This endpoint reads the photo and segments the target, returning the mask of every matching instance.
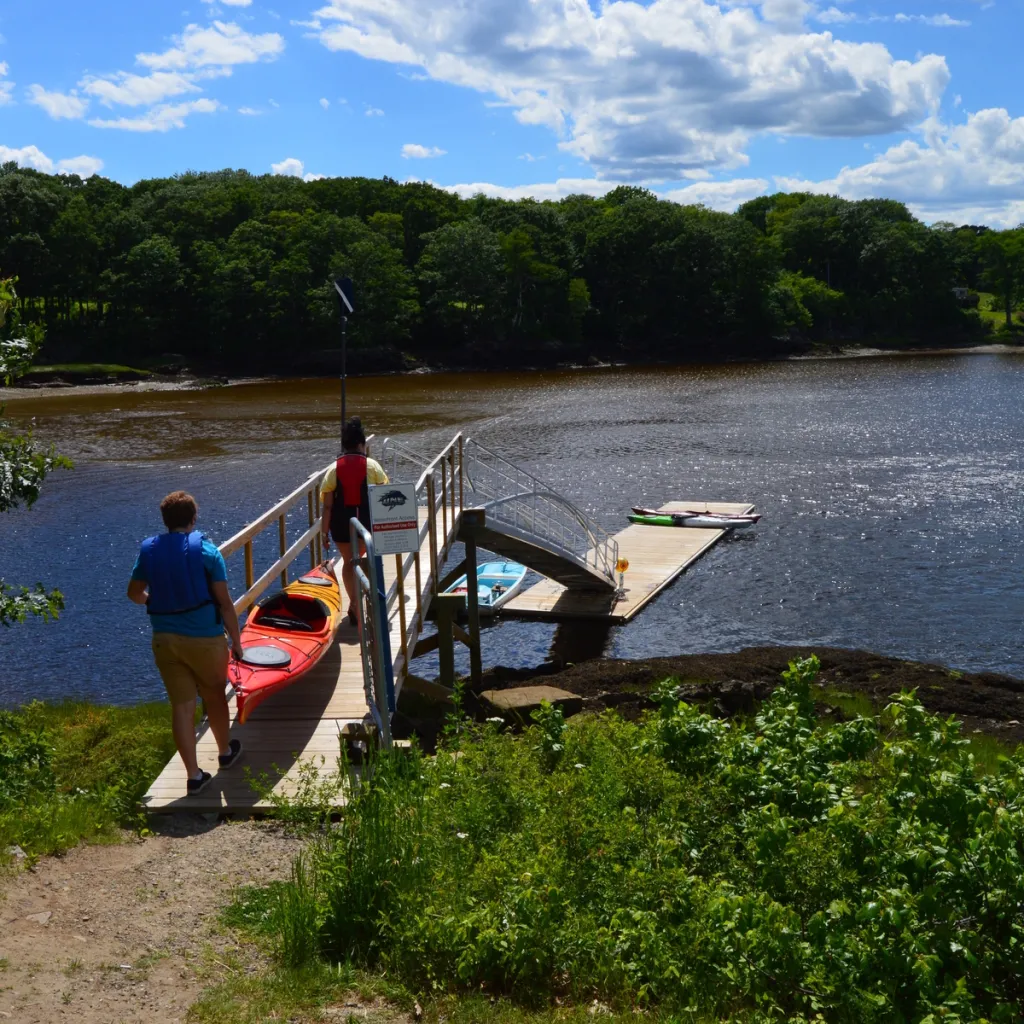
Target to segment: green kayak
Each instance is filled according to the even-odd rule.
[[[707,511],[687,511],[680,513],[661,513],[650,509],[642,512],[636,511],[628,516],[629,521],[635,524],[668,527],[685,527],[723,529],[742,529],[754,525],[760,518],[758,514],[732,515],[718,514]]]

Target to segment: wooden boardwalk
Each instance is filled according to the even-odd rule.
[[[245,814],[266,811],[272,805],[259,797],[251,781],[264,775],[273,783],[273,792],[279,795],[294,795],[299,782],[300,763],[324,758],[321,776],[336,773],[343,726],[366,721],[369,712],[364,685],[358,630],[346,623],[340,628],[337,639],[318,665],[299,682],[267,699],[255,709],[244,726],[236,721],[233,695],[229,702],[232,719],[231,735],[241,740],[245,751],[238,765],[223,773],[217,770],[217,746],[204,720],[198,733],[197,754],[200,768],[213,773],[213,780],[200,795],[186,796],[186,773],[180,758],[175,754],[142,800],[146,809],[153,813],[184,811]],[[397,604],[389,615],[391,650],[396,672],[396,690],[400,690],[403,664],[401,625]],[[396,579],[395,558],[384,558],[385,586],[390,587]],[[444,550],[441,519],[436,522],[438,551]],[[429,533],[423,542],[421,558],[429,559]],[[426,509],[421,509],[421,521],[426,523]]]
[[[620,556],[628,560],[629,566],[624,578],[625,593],[623,597],[568,589],[552,580],[544,579],[508,602],[502,609],[502,615],[529,619],[557,621],[593,619],[616,623],[628,622],[699,557],[725,535],[726,530],[665,527],[631,524],[615,535]],[[693,501],[675,501],[661,506],[659,510],[666,512],[698,509],[730,514],[744,514],[753,510],[754,505],[733,503]]]

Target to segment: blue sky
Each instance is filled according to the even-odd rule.
[[[208,0],[100,0],[90,6],[68,0],[0,3],[0,158],[45,170],[102,173],[125,183],[192,169],[244,168],[254,173],[422,178],[464,193],[549,197],[582,191],[598,194],[621,182],[643,184],[670,198],[728,209],[760,193],[798,188],[905,200],[924,218],[1012,225],[1024,220],[1024,96],[1018,80],[1024,12],[1020,0],[668,0],[634,3],[564,0]]]

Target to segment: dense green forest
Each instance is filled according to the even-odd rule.
[[[777,354],[822,342],[912,345],[974,342],[1002,322],[1014,328],[1024,266],[1024,232],[922,224],[899,202],[786,193],[755,199],[731,215],[660,200],[642,187],[618,187],[600,200],[578,194],[553,203],[460,197],[427,184],[350,177],[311,181],[233,171],[191,173],[124,186],[102,177],[52,176],[6,164],[0,170],[0,274],[16,277],[22,318],[47,330],[43,361],[116,361],[151,367],[176,362],[233,372],[329,372],[340,341],[331,275],[351,276],[358,310],[348,329],[355,371],[385,369],[412,359],[440,365],[514,365],[588,359],[705,360]]]

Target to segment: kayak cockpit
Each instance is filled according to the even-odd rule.
[[[250,617],[248,625],[279,630],[310,633],[322,633],[327,630],[331,614],[327,605],[317,598],[308,595],[280,592],[261,602]]]

